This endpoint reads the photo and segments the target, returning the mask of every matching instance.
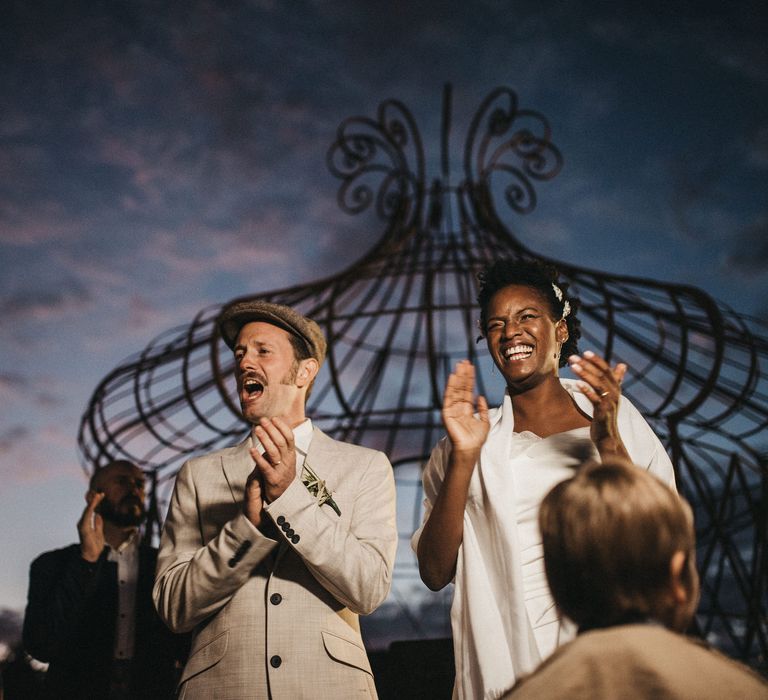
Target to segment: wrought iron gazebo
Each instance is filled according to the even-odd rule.
[[[550,126],[541,114],[520,107],[515,92],[503,86],[492,91],[479,106],[466,134],[462,179],[453,184],[449,159],[450,88],[445,88],[439,174],[429,181],[421,138],[412,114],[397,100],[382,101],[374,118],[354,117],[342,122],[326,159],[331,172],[341,181],[337,203],[348,214],[374,210],[384,229],[377,245],[344,271],[325,279],[250,296],[293,306],[320,323],[330,343],[327,361],[317,380],[308,411],[316,424],[334,437],[384,450],[394,464],[398,490],[400,540],[393,600],[382,615],[402,615],[401,635],[429,635],[431,627],[409,600],[421,588],[407,540],[421,518],[420,469],[441,433],[441,391],[454,362],[467,357],[477,365],[478,389],[492,400],[500,398],[499,380],[489,381],[493,366],[483,346],[476,345],[476,274],[485,264],[500,257],[547,260],[555,264],[581,301],[582,345],[630,366],[622,389],[647,418],[672,455],[679,488],[695,506],[702,599],[697,618],[698,632],[722,649],[764,671],[768,670],[768,561],[768,467],[766,463],[768,396],[763,368],[768,358],[768,333],[757,321],[738,314],[694,287],[601,272],[546,258],[523,245],[511,231],[509,217],[530,212],[536,206],[535,184],[551,180],[561,169],[562,157],[550,138]],[[221,305],[202,310],[188,325],[168,331],[106,376],[95,390],[82,419],[78,442],[87,470],[118,457],[133,460],[151,474],[153,525],[159,528],[161,507],[180,462],[189,456],[234,443],[247,432],[234,392],[232,359],[214,325]]]

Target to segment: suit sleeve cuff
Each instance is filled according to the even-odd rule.
[[[300,541],[302,534],[308,534],[305,526],[310,519],[308,515],[317,502],[300,480],[296,478],[282,495],[271,503],[265,506],[266,511],[276,524],[279,533],[290,543],[295,546]]]
[[[276,546],[276,541],[265,536],[244,514],[240,514],[228,523],[229,532],[233,540],[233,550],[227,562],[229,568],[233,568],[242,562],[251,565],[258,563],[268,552]]]
[[[283,494],[270,503],[265,505],[266,512],[275,520],[281,515],[288,518],[294,518],[298,517],[300,513],[313,505],[315,498],[311,495],[306,487],[299,479],[295,479],[283,493]]]

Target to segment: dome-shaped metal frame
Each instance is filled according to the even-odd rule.
[[[249,296],[293,306],[320,323],[329,341],[328,359],[318,379],[307,411],[317,425],[336,438],[384,450],[392,460],[398,482],[400,543],[396,573],[400,581],[416,581],[414,562],[406,542],[421,516],[420,468],[442,432],[440,413],[442,387],[455,361],[468,357],[478,366],[478,388],[492,399],[499,383],[484,347],[476,345],[476,274],[486,264],[501,257],[549,260],[581,300],[582,346],[630,366],[623,390],[650,422],[672,455],[680,490],[692,502],[696,516],[702,599],[696,621],[700,633],[725,651],[765,671],[768,648],[766,543],[768,539],[768,470],[765,453],[768,400],[763,370],[768,354],[766,329],[690,286],[608,274],[545,258],[524,246],[512,233],[507,218],[532,211],[536,203],[535,184],[555,177],[563,163],[542,114],[519,108],[516,93],[503,86],[492,91],[479,107],[466,134],[462,181],[451,185],[448,152],[450,89],[445,90],[440,176],[428,183],[421,137],[411,114],[398,100],[383,101],[374,118],[357,117],[344,120],[328,153],[329,170],[340,179],[339,207],[352,214],[373,210],[383,224],[384,232],[375,247],[341,273],[313,282]],[[230,444],[247,433],[232,387],[232,360],[215,327],[220,306],[202,310],[189,325],[168,331],[108,375],[97,387],[80,423],[79,444],[88,470],[116,457],[132,460],[151,473],[154,521],[159,526],[159,499],[184,458]],[[430,626],[401,598],[397,602],[418,636]]]

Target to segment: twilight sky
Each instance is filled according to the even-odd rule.
[[[41,2],[11,1],[0,25],[0,368],[0,531],[0,608],[23,611],[29,563],[39,552],[74,541],[86,483],[76,447],[78,421],[96,384],[112,368],[166,329],[188,323],[199,309],[238,296],[305,282],[343,269],[369,248],[382,230],[372,216],[348,217],[336,207],[337,181],[326,171],[325,156],[339,122],[349,115],[373,115],[381,99],[400,98],[414,112],[436,175],[442,84],[453,83],[453,160],[457,165],[470,119],[483,96],[500,84],[516,90],[521,106],[545,113],[566,163],[559,177],[538,189],[537,210],[514,223],[519,239],[532,249],[578,265],[699,286],[738,311],[768,320],[768,11],[764,2],[673,3],[646,3],[642,12],[613,3],[608,10],[587,9],[579,2],[382,2],[317,0],[162,3],[139,0]]]

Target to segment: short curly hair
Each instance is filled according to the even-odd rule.
[[[556,320],[562,318],[566,300],[571,308],[565,319],[568,331],[568,338],[562,345],[559,367],[565,367],[569,356],[578,353],[578,341],[581,336],[581,323],[577,317],[580,301],[576,298],[568,295],[569,283],[559,281],[559,272],[554,266],[535,260],[503,259],[490,264],[478,273],[479,288],[478,301],[480,307],[480,329],[482,337],[486,337],[487,317],[487,310],[491,300],[498,291],[510,285],[518,285],[532,288],[539,292],[550,306],[552,317]],[[560,301],[554,291],[553,283],[562,291],[563,297]]]

